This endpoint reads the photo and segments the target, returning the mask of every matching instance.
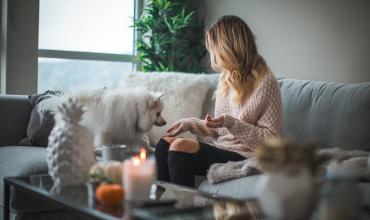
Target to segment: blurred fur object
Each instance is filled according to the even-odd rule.
[[[369,152],[357,150],[345,150],[338,148],[330,148],[326,149],[321,149],[316,152],[316,159],[318,166],[319,164],[317,175],[323,175],[326,173],[333,173],[339,171],[347,170],[350,172],[356,172],[361,180],[366,181],[370,181],[370,171],[368,166],[368,162]]]
[[[259,163],[262,171],[267,172],[275,172],[284,171],[292,175],[296,174],[303,169],[308,169],[313,175],[315,168],[314,145],[310,144],[298,144],[293,141],[288,139],[278,138],[274,138],[266,139],[266,143],[256,148],[255,153]]]
[[[255,200],[251,200],[249,201],[218,201],[214,203],[214,215],[216,220],[252,220],[263,219],[262,209],[260,208],[259,203]]]
[[[225,163],[216,163],[211,165],[208,171],[207,176],[208,181],[213,184],[221,182],[232,179],[261,174],[261,168],[259,163],[258,162],[256,157],[254,157],[241,161],[234,162],[232,161]]]
[[[216,163],[211,166],[207,174],[208,181],[211,183],[217,183],[232,179],[244,177],[259,174],[266,171],[277,169],[281,169],[282,166],[287,166],[288,171],[293,173],[297,171],[299,167],[306,166],[319,177],[328,173],[335,172],[339,170],[349,170],[357,172],[362,180],[370,181],[370,174],[367,163],[369,152],[356,150],[345,150],[338,148],[333,148],[321,149],[315,150],[314,144],[296,145],[293,141],[284,139],[271,139],[264,145],[256,147],[256,156],[242,161],[223,163]],[[259,164],[258,160],[262,161]],[[278,165],[275,167],[272,165]]]

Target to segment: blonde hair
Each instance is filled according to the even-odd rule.
[[[262,56],[259,56],[254,36],[248,25],[240,18],[236,16],[223,16],[210,26],[210,27],[206,32],[206,47],[210,54],[211,65],[213,69],[222,71],[219,81],[218,87],[216,92],[224,96],[232,89],[235,93],[233,100],[238,104],[242,104],[257,86],[262,77],[269,71],[268,67]]]

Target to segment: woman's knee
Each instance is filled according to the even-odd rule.
[[[175,137],[163,136],[161,139],[165,141],[169,144],[170,144],[177,139],[179,138]]]
[[[178,138],[171,143],[169,150],[172,151],[176,151],[188,153],[196,153],[199,149],[199,144],[197,141],[190,139],[182,138]]]

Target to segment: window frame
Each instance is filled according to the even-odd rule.
[[[136,45],[135,43],[138,36],[137,31],[133,30],[133,51],[132,55],[130,54],[113,54],[109,53],[89,52],[78,51],[56,50],[38,49],[38,58],[50,58],[69,59],[88,60],[105,61],[124,62],[128,62],[133,63],[133,71],[136,66],[134,63],[134,59],[136,55]],[[142,12],[143,6],[143,0],[134,0],[134,18],[137,19],[139,18]]]

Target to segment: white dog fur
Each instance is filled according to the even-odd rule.
[[[91,130],[95,138],[95,147],[99,147],[103,145],[118,144],[124,144],[131,146],[136,144],[144,146],[148,151],[153,151],[145,140],[145,136],[151,129],[153,125],[162,126],[167,124],[161,115],[164,105],[161,99],[162,94],[151,92],[143,88],[133,88],[129,89],[82,89],[68,92],[60,96],[53,96],[41,102],[38,108],[39,113],[50,111],[56,115],[55,119],[57,124],[61,117],[58,116],[57,108],[69,98],[76,99],[85,107],[85,112],[81,124]]]
[[[160,92],[164,94],[163,99],[165,106],[163,111],[167,124],[166,126],[158,127],[154,127],[148,134],[149,139],[151,146],[155,146],[159,140],[173,124],[180,119],[193,117],[198,118],[202,117],[203,104],[204,102],[210,87],[206,75],[202,74],[196,74],[172,72],[134,72],[124,74],[121,84],[121,88],[134,88],[138,86],[143,86],[152,91]],[[187,132],[180,135],[183,137],[192,138],[194,139],[198,137]]]

